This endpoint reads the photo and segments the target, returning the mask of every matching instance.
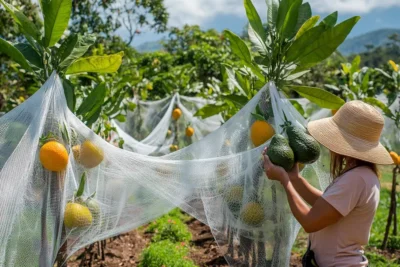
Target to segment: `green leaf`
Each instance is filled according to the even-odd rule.
[[[229,106],[225,103],[221,105],[211,104],[206,105],[202,108],[197,111],[194,115],[195,116],[200,117],[204,119],[218,114],[225,110],[225,109]]]
[[[13,6],[7,3],[3,0],[0,0],[0,2],[10,14],[18,25],[23,33],[32,37],[37,41],[39,42],[40,40],[40,35],[41,37],[40,31],[36,28],[35,24],[31,21],[19,10]]]
[[[266,55],[267,53],[267,47],[265,43],[261,37],[259,36],[257,32],[255,32],[251,26],[250,24],[248,27],[248,32],[249,38],[252,43],[253,44],[255,49],[262,55]]]
[[[247,16],[249,21],[249,24],[254,31],[260,36],[263,41],[267,40],[266,39],[266,33],[265,31],[260,17],[252,2],[252,0],[244,0],[244,4],[246,11]]]
[[[121,121],[121,123],[126,121],[126,116],[125,116],[121,114],[118,115],[114,118],[117,119],[120,123]]]
[[[276,24],[278,15],[279,5],[279,0],[266,0],[267,5],[268,9],[267,17],[268,21],[269,28],[273,28]]]
[[[323,26],[320,25],[315,27],[311,27],[310,29],[305,31],[299,38],[297,38],[289,48],[286,54],[286,61],[289,62],[293,62],[299,58],[303,53],[303,51],[306,47],[311,45],[324,31],[325,30]],[[303,26],[299,31],[299,32],[302,31]]]
[[[251,113],[251,114],[256,120],[265,121],[267,120],[261,115],[256,113]]]
[[[351,67],[350,67],[345,63],[341,63],[342,68],[344,73],[347,74],[349,74],[351,69]]]
[[[314,16],[310,18],[305,22],[304,22],[298,31],[295,37],[295,39],[296,39],[300,38],[303,34],[312,28],[313,28],[320,18],[320,16]]]
[[[247,94],[238,82],[237,78],[236,80],[236,75],[234,71],[226,66],[226,72],[228,76],[229,82],[237,88],[243,95],[247,95]]]
[[[55,45],[59,40],[67,28],[72,8],[72,0],[41,0],[41,5],[43,13],[44,21],[45,34],[44,45],[47,47],[51,47]]]
[[[5,40],[1,38],[0,39],[0,51],[8,56],[13,60],[19,64],[21,65],[21,67],[29,71],[31,71],[31,68],[28,62],[22,53],[15,47],[12,44]]]
[[[279,3],[278,13],[276,23],[276,29],[280,31],[283,25],[291,4],[291,0],[280,0]]]
[[[326,17],[321,21],[321,24],[325,25],[329,28],[334,27],[337,22],[338,16],[338,12],[336,11],[332,13]]]
[[[365,98],[362,100],[367,103],[377,107],[381,109],[387,117],[392,117],[393,115],[392,111],[382,102],[375,98],[369,97]]]
[[[339,109],[345,102],[344,100],[333,94],[325,90],[319,88],[304,86],[287,86],[291,89],[295,91],[301,96],[318,105],[322,108],[335,109]]]
[[[290,101],[292,104],[301,115],[304,116],[305,112],[302,106],[298,101],[294,100],[290,100]]]
[[[308,3],[304,3],[300,6],[298,14],[297,23],[295,27],[295,33],[299,32],[298,31],[305,22],[311,18],[312,14],[311,8],[309,3],[307,2]]]
[[[225,95],[227,96],[222,96],[222,98],[233,103],[234,104],[238,107],[241,108],[247,104],[249,100],[248,99],[248,98],[244,96],[234,95]]]
[[[248,47],[244,41],[238,36],[232,32],[226,29],[225,33],[230,42],[230,45],[233,53],[245,62],[251,63],[252,59],[250,51]]]
[[[287,38],[291,39],[295,34],[295,28],[298,20],[299,10],[300,7],[302,3],[302,0],[293,0],[295,1],[291,4],[286,16],[284,20],[284,22],[281,28],[278,28],[282,34],[284,38]]]
[[[75,74],[85,72],[108,73],[116,72],[119,68],[122,62],[122,58],[125,52],[120,52],[115,54],[103,56],[95,56],[84,58],[80,58],[70,65],[65,74]]]
[[[100,115],[102,110],[102,106],[100,106],[93,110],[93,112],[87,114],[84,118],[86,120],[86,124],[89,128],[95,122],[96,122]]]
[[[68,108],[73,112],[75,112],[76,99],[75,94],[74,85],[68,80],[64,79],[63,82],[64,93],[66,100]]]
[[[14,45],[22,54],[25,58],[28,61],[33,65],[41,69],[43,68],[43,62],[41,57],[37,52],[37,51],[33,49],[33,48],[30,44],[24,43],[19,43],[15,45]]]
[[[60,47],[59,51],[60,63],[58,68],[61,72],[66,69],[74,62],[81,57],[88,51],[89,47],[93,45],[96,40],[96,36],[93,34],[84,35],[84,36],[80,35],[72,34],[64,41]]]
[[[370,71],[367,71],[363,77],[362,81],[361,86],[362,91],[365,92],[368,90],[369,84]]]
[[[332,90],[339,92],[340,92],[340,90],[337,86],[328,84],[324,84],[325,87]]]
[[[290,81],[298,78],[309,72],[310,72],[310,70],[306,70],[304,71],[303,71],[293,74],[290,75],[285,78],[286,81]]]
[[[81,178],[80,182],[79,187],[76,193],[76,197],[79,197],[83,195],[86,179],[86,173],[84,172]]]
[[[94,109],[95,110],[104,103],[104,99],[106,95],[106,85],[105,83],[101,83],[94,88],[84,100],[77,111],[77,115],[82,115],[90,112],[94,114]]]
[[[388,78],[392,79],[392,76],[389,75],[391,74],[389,74],[383,70],[379,68],[375,68],[375,70],[379,72]]]
[[[359,67],[361,62],[361,59],[359,55],[357,55],[353,60],[351,66],[350,72],[353,73],[357,72],[359,71]]]
[[[306,42],[301,42],[303,38],[307,36],[307,32],[300,38],[295,41],[287,53],[289,58],[291,58],[299,63],[300,66],[296,69],[296,72],[304,70],[311,67],[330,56],[339,46],[346,38],[354,26],[361,17],[353,17],[339,24],[333,28],[328,29],[318,36],[313,36],[317,38]],[[318,29],[318,26],[310,30],[311,31],[314,29]],[[299,49],[300,51],[295,51],[292,49]],[[293,59],[293,55],[297,55],[298,56]],[[296,42],[299,42],[299,45],[296,45]]]

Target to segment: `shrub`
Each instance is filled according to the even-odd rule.
[[[385,267],[389,265],[389,263],[387,259],[383,256],[372,252],[366,252],[365,254],[368,259],[368,260],[370,264],[369,265],[377,267]]]
[[[400,249],[400,236],[389,236],[388,241],[387,247],[392,250],[396,250]]]
[[[180,220],[172,217],[168,218],[165,218],[159,222],[157,226],[154,230],[155,234],[152,239],[153,242],[157,242],[163,240],[169,240],[172,242],[188,242],[192,239],[192,235],[191,234],[188,230],[186,225]]]
[[[143,251],[141,257],[141,261],[138,267],[159,267],[163,266],[174,267],[196,267],[196,265],[190,260],[186,258],[188,251],[188,249],[184,243],[179,244],[175,244],[168,240],[164,240],[156,243],[153,243],[147,248]]]

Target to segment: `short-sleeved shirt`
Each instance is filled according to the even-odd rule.
[[[343,216],[338,222],[310,235],[311,244],[311,248],[315,253],[316,261],[320,267],[325,267],[338,266],[342,267],[357,266],[367,266],[368,262],[364,256],[363,246],[368,245],[372,223],[379,203],[380,193],[380,184],[377,175],[369,168],[365,166],[360,166],[345,173],[341,176],[335,179],[333,183],[326,189],[322,196],[330,204]]]

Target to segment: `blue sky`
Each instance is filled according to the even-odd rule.
[[[239,34],[247,22],[243,5],[243,0],[164,0],[170,14],[169,26],[181,26],[185,24],[198,24],[204,29],[214,28],[221,31],[227,28]],[[331,12],[339,11],[339,21],[358,14],[362,18],[352,31],[351,36],[356,36],[374,30],[382,28],[400,28],[400,0],[308,0],[312,7],[313,11],[313,15],[318,15],[325,16]],[[145,32],[139,36],[134,40],[133,45],[136,46],[147,41],[155,41],[161,39],[163,35],[158,35],[151,32]],[[262,19],[266,20],[266,9],[265,0],[253,0]],[[119,34],[124,35],[123,30],[120,30]]]

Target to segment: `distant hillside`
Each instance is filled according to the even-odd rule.
[[[339,48],[339,50],[343,55],[358,54],[367,51],[365,45],[372,45],[375,47],[382,46],[388,42],[388,37],[393,34],[400,34],[400,29],[382,29],[378,30],[372,31],[362,35],[347,39]]]
[[[150,42],[146,42],[136,47],[135,47],[137,51],[142,53],[145,52],[153,52],[157,51],[162,50],[162,46],[160,42],[162,41],[152,41]]]

